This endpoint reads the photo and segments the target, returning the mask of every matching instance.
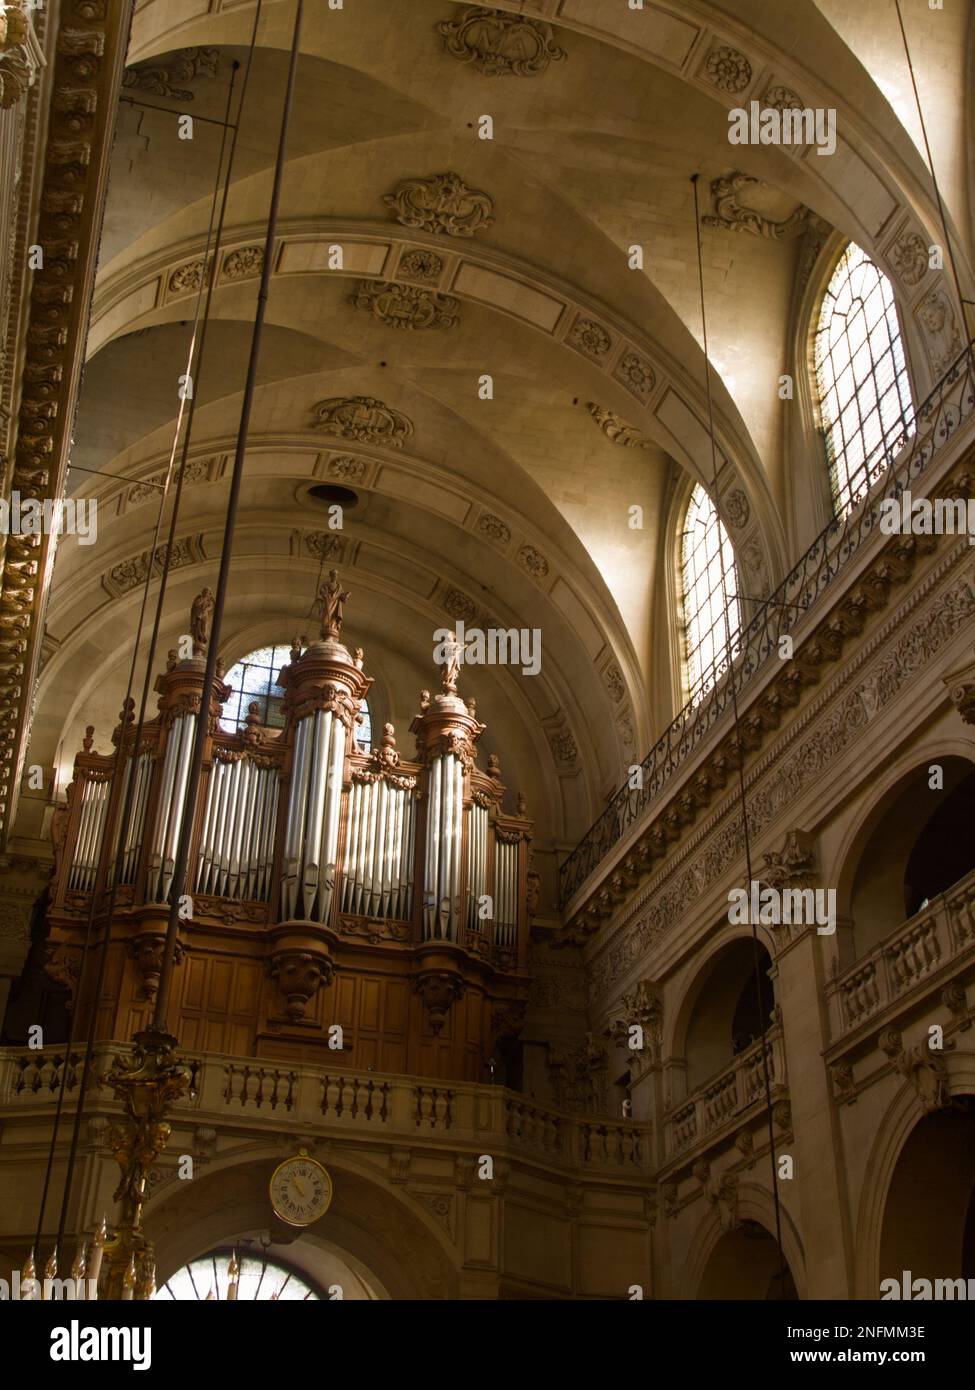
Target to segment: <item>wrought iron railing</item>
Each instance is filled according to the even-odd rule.
[[[619,790],[560,868],[560,901],[565,905],[663,790],[688,757],[721,720],[736,698],[779,652],[779,639],[793,631],[879,528],[881,501],[901,495],[927,468],[975,407],[975,351],[969,342],[922,405],[906,417],[899,432],[876,457],[870,469],[871,490],[845,515],[833,518],[778,587],[760,606],[740,635],[729,666],[727,658],[705,698],[687,703],[641,763],[639,786],[626,785]]]

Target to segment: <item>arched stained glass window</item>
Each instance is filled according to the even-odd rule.
[[[815,386],[825,434],[828,466],[834,504],[840,516],[849,511],[883,471],[889,450],[913,432],[911,392],[891,282],[858,245],[850,243],[835,269],[823,299],[814,341]]]
[[[681,539],[681,590],[683,621],[685,688],[688,700],[699,700],[721,675],[728,665],[728,632],[734,650],[740,627],[740,610],[734,554],[730,538],[705,489],[696,485],[687,508]],[[727,624],[725,616],[725,591],[728,599]]]

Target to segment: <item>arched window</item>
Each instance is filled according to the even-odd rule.
[[[250,704],[257,703],[261,724],[274,728],[283,727],[284,719],[282,704],[284,692],[275,680],[283,667],[290,663],[290,644],[264,647],[254,651],[235,664],[224,678],[234,691],[225,706],[220,723],[222,728],[230,732],[245,725]],[[359,709],[360,720],[355,727],[356,742],[361,752],[371,751],[372,723],[368,701],[362,700]]]
[[[276,1260],[248,1253],[238,1253],[239,1270],[237,1297],[239,1301],[321,1301],[321,1294],[303,1275]],[[158,1301],[188,1301],[227,1300],[228,1266],[232,1251],[220,1249],[192,1261],[174,1273],[153,1296]]]
[[[246,656],[227,673],[225,680],[234,690],[225,706],[220,723],[225,730],[232,731],[245,724],[250,704],[257,702],[261,724],[279,729],[284,723],[282,704],[284,690],[275,681],[282,668],[290,662],[290,644],[270,646],[258,649]]]
[[[355,726],[355,738],[357,746],[360,752],[367,753],[371,751],[372,743],[372,721],[371,714],[367,700],[363,699],[359,707],[359,716]]]
[[[706,490],[699,484],[694,489],[686,511],[681,540],[681,597],[682,601],[685,689],[688,700],[699,700],[721,675],[728,663],[728,638],[730,634],[733,651],[740,628],[740,611],[734,553],[730,538]],[[725,616],[725,591],[728,599],[727,624]]]
[[[911,392],[891,282],[857,244],[850,243],[835,269],[823,299],[814,341],[815,385],[825,436],[830,481],[835,508],[841,516],[850,510],[884,469],[888,449],[903,435],[913,434]]]

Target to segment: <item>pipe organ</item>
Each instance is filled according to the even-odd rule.
[[[277,680],[285,692],[283,728],[262,727],[255,704],[241,729],[229,732],[218,723],[231,689],[219,678],[203,701],[204,654],[170,662],[156,682],[159,712],[138,731],[130,700],[113,735],[115,754],[97,754],[89,729],[64,806],[54,815],[55,867],[48,946],[59,980],[73,979],[90,917],[94,959],[106,940],[105,989],[93,1002],[82,979],[76,1007],[97,1010],[98,1036],[124,1039],[146,1021],[158,979],[181,824],[187,815],[193,828],[173,987],[176,1031],[185,1046],[306,1061],[327,1048],[330,1065],[481,1080],[518,1031],[527,1000],[531,829],[521,798],[516,813],[507,812],[498,758],[479,768],[476,747],[485,727],[457,692],[456,668],[445,670],[436,696],[424,692],[411,728],[416,740],[415,758],[402,757],[389,722],[370,754],[355,742],[355,720],[373,682],[340,641],[341,618],[330,612],[320,639],[303,649],[297,643]],[[204,702],[209,723],[202,778],[191,806],[187,790],[194,728]]]

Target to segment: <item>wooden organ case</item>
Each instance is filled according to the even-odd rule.
[[[507,814],[497,758],[478,768],[476,745],[485,728],[457,692],[456,668],[443,670],[442,688],[432,699],[425,691],[411,729],[417,741],[414,761],[400,757],[390,723],[370,753],[358,749],[355,719],[373,681],[328,628],[322,639],[303,649],[296,645],[278,680],[285,693],[283,729],[263,727],[254,704],[242,729],[227,733],[218,723],[231,689],[219,678],[210,693],[208,738],[196,805],[185,808],[192,739],[204,682],[204,655],[174,659],[157,679],[158,717],[145,723],[138,748],[131,700],[112,737],[120,760],[93,752],[91,729],[77,758],[66,804],[54,817],[55,869],[49,913],[51,973],[74,986],[94,897],[93,926],[85,982],[94,981],[111,888],[115,894],[95,1036],[124,1041],[149,1021],[161,967],[177,842],[184,813],[194,818],[168,1022],[184,1048],[439,1078],[517,1082],[516,1043],[527,1001],[531,824],[522,813]],[[132,811],[125,826],[118,823],[132,758],[136,761]],[[87,1020],[90,1000],[74,1003]]]

